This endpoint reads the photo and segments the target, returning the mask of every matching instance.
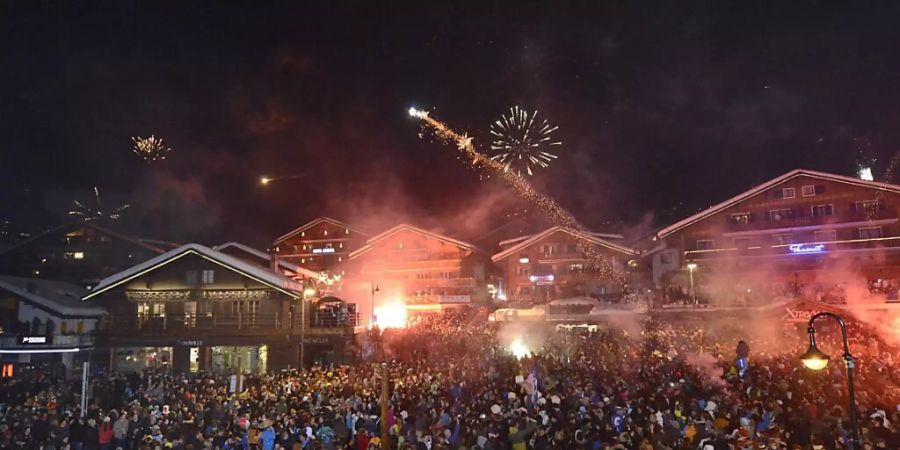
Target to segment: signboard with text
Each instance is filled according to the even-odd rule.
[[[19,336],[19,345],[47,345],[52,343],[52,338],[48,336]]]

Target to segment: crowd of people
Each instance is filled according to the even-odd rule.
[[[324,367],[247,376],[233,393],[228,378],[206,374],[127,373],[94,377],[86,411],[79,410],[79,382],[37,373],[0,381],[0,448],[62,450],[175,450],[382,449],[381,377],[388,376],[386,424],[390,449],[548,450],[553,449],[701,450],[750,449],[852,449],[844,366],[833,363],[820,373],[801,368],[797,356],[805,350],[805,338],[796,332],[754,331],[749,323],[716,326],[662,323],[651,317],[632,330],[609,327],[559,330],[489,323],[485,312],[467,311],[420,319],[405,330],[384,330],[373,358],[350,366]],[[896,349],[854,322],[850,330],[857,366],[856,378],[861,448],[900,449],[900,372],[893,357]],[[822,349],[838,356],[835,329],[819,332]],[[746,371],[738,366],[736,346],[742,339],[741,355],[749,358]],[[530,352],[509,352],[512,341],[529,348]]]

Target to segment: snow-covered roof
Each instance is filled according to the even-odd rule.
[[[530,234],[512,238],[499,242],[498,246],[502,247],[513,244],[517,243],[535,236],[535,234]],[[606,233],[592,232],[587,233],[587,234],[603,239],[623,239],[623,235],[619,234]]]
[[[262,251],[237,242],[227,242],[214,247],[212,249],[219,251],[223,251],[230,248],[234,248],[265,261],[267,264],[271,263],[273,257],[274,256]],[[277,259],[277,262],[280,267],[299,275],[314,279],[318,279],[318,274],[314,271],[307,269],[283,259]]]
[[[366,244],[349,255],[351,259],[355,258],[367,252],[373,248],[374,244],[395,234],[404,231],[409,231],[427,236],[445,242],[452,244],[464,249],[479,253],[485,254],[485,252],[473,244],[429,231],[407,224],[400,224],[382,233],[367,240]]]
[[[90,317],[106,315],[106,311],[101,308],[81,303],[81,297],[89,292],[79,286],[64,282],[41,279],[10,276],[0,276],[0,288],[23,299],[35,307],[45,310],[62,317]]]
[[[288,295],[296,298],[301,296],[303,288],[298,282],[267,269],[259,267],[235,257],[199,244],[191,243],[182,246],[127,269],[104,279],[87,295],[83,297],[83,301],[91,298],[142,275],[147,272],[165,265],[188,255],[196,255],[274,288]]]
[[[157,253],[162,253],[167,249],[157,244],[153,241],[139,239],[127,236],[97,225],[91,222],[71,222],[47,231],[24,241],[15,244],[0,251],[0,255],[30,244],[54,233],[62,232],[66,232],[80,228],[90,228],[105,234]]]
[[[369,235],[343,222],[327,217],[319,217],[296,228],[274,240],[274,244],[277,244],[290,238],[301,232],[313,227],[323,222],[328,222],[333,224],[350,230],[357,234],[364,235]]]
[[[711,207],[660,230],[657,234],[657,238],[662,238],[684,227],[706,218],[743,201],[762,193],[779,184],[801,176],[806,176],[827,181],[837,182],[886,191],[900,193],[900,186],[882,182],[868,181],[846,176],[801,169],[796,169],[782,175]]]
[[[524,249],[548,236],[557,232],[564,232],[576,238],[585,240],[592,243],[629,255],[634,255],[638,253],[634,250],[598,237],[596,233],[585,233],[569,228],[561,226],[554,226],[540,233],[533,235],[517,244],[503,251],[492,256],[492,261],[498,261]]]

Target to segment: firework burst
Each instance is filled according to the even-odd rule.
[[[505,165],[494,159],[485,156],[476,150],[472,138],[467,135],[458,133],[450,128],[445,124],[431,117],[427,111],[410,108],[408,112],[410,116],[417,118],[423,122],[423,126],[432,131],[439,141],[456,146],[461,153],[460,160],[464,161],[469,167],[496,174],[503,178],[519,195],[539,210],[544,212],[552,223],[573,229],[585,234],[590,233],[578,223],[574,216],[549,197],[535,190],[525,178],[516,171],[506,169]],[[599,272],[601,276],[617,281],[620,285],[624,286],[626,280],[623,274],[616,270],[608,260],[587,240],[579,239],[579,246],[580,250],[587,260],[590,268]]]
[[[94,200],[95,206],[91,206],[76,200],[73,201],[73,209],[68,212],[69,215],[78,216],[85,222],[106,219],[113,220],[117,220],[121,217],[121,213],[130,207],[130,204],[124,204],[109,210],[104,209],[98,187],[94,187]]]
[[[535,169],[548,167],[549,163],[559,157],[551,150],[563,144],[553,136],[559,127],[551,125],[546,119],[538,119],[538,110],[531,113],[514,105],[510,110],[509,115],[503,115],[491,125],[490,130],[492,137],[491,149],[493,154],[492,159],[502,164],[505,171],[513,170],[519,173],[526,173],[532,176]]]
[[[134,137],[132,138],[134,145],[132,151],[146,161],[164,160],[168,153],[172,151],[172,149],[163,143],[163,139],[154,137],[156,135],[152,135],[146,138],[138,137]]]

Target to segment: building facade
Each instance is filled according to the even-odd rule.
[[[735,274],[742,285],[737,287],[750,293],[757,287],[780,290],[796,290],[811,283],[843,283],[855,278],[880,281],[900,277],[900,186],[807,170],[794,170],[663,229],[655,235],[656,246],[646,254],[652,259],[654,280],[661,285],[673,277],[688,275],[700,283],[706,273]],[[778,286],[758,286],[767,282]]]
[[[31,239],[17,244],[0,253],[0,274],[47,279],[68,282],[87,288],[94,286],[103,278],[167,251],[166,243],[142,240],[126,236],[91,223],[72,223],[46,232]]]
[[[351,360],[356,319],[354,310],[340,314],[330,307],[327,321],[320,317],[310,294],[305,299],[302,284],[275,272],[198,244],[187,244],[105,279],[83,299],[106,308],[110,313],[98,336],[98,348],[108,349],[114,370],[133,370],[149,368],[182,372],[202,370],[220,372],[276,370],[300,366],[302,356],[305,366],[312,362],[339,363]]]
[[[370,236],[340,221],[326,217],[320,217],[301,226],[276,239],[272,245],[273,253],[277,258],[314,272],[327,272],[333,275],[343,275],[350,253],[360,248]]]
[[[94,343],[94,331],[107,313],[104,309],[85,304],[79,300],[88,292],[79,286],[64,282],[0,275],[0,363],[42,363],[59,367],[70,375],[77,364],[87,359],[86,355]]]
[[[438,311],[445,308],[485,301],[487,295],[485,285],[488,256],[473,244],[405,224],[401,224],[370,239],[362,247],[350,254],[352,277],[357,285],[370,286],[373,305],[381,305],[391,302],[401,302],[411,311]],[[371,314],[371,304],[367,312]]]
[[[602,254],[616,270],[623,273],[627,271],[627,263],[637,256],[637,251],[612,241],[622,236],[581,232],[556,225],[540,233],[501,242],[501,251],[490,258],[502,269],[506,299],[513,301],[545,303],[556,299],[585,296],[601,299],[622,297],[622,286],[617,281],[603,277],[596,271],[592,271],[582,249],[589,244],[597,254]]]

